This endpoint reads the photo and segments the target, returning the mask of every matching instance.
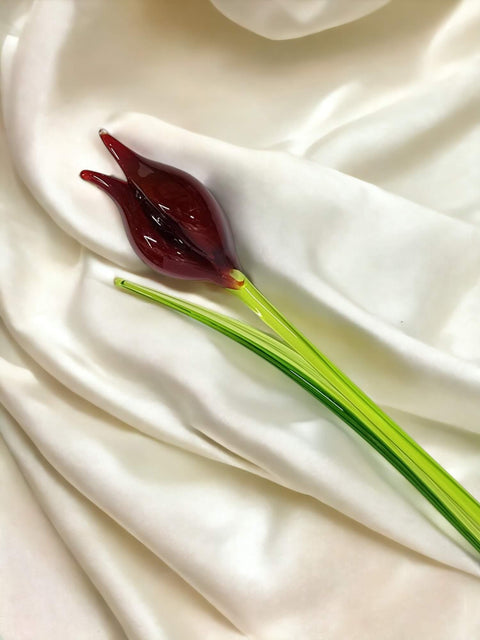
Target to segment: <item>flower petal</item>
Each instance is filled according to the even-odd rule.
[[[136,187],[159,213],[167,216],[179,225],[184,235],[197,250],[202,253],[220,269],[231,269],[236,267],[238,263],[234,250],[232,239],[223,213],[219,205],[204,185],[192,176],[176,168],[147,159],[137,154],[109,134],[105,129],[99,131],[102,141],[121,167],[128,181]]]
[[[163,274],[186,279],[211,281],[224,287],[235,287],[235,282],[228,272],[219,270],[202,255],[197,252],[181,238],[181,234],[176,233],[175,223],[168,219],[164,225],[152,212],[148,203],[133,185],[114,177],[88,170],[83,170],[80,175],[82,179],[95,184],[104,191],[115,201],[119,208],[127,235],[137,255],[153,269]]]

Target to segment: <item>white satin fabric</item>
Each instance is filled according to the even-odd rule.
[[[260,289],[478,498],[480,494],[480,203],[478,110],[479,104],[480,5],[475,0],[299,2],[244,3],[232,1],[169,0],[42,0],[4,7],[2,66],[3,115],[0,302],[3,321],[0,345],[3,504],[0,633],[5,640],[175,639],[345,640],[461,639],[479,636],[479,559],[384,460],[292,382],[242,347],[192,321],[119,292],[111,283],[117,274],[256,322],[228,293],[207,285],[154,278],[129,248],[115,205],[77,175],[84,168],[120,174],[95,133],[102,125],[142,154],[188,170],[209,185],[229,216],[242,265]]]

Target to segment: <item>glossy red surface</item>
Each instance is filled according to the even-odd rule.
[[[109,195],[119,207],[127,234],[134,249],[141,259],[158,272],[176,277],[211,281],[224,287],[236,288],[238,284],[230,274],[231,270],[238,267],[230,233],[221,208],[205,186],[192,176],[176,168],[147,159],[137,154],[102,129],[100,137],[121,168],[128,180],[124,181],[111,176],[88,170],[81,171],[81,178],[95,184]]]

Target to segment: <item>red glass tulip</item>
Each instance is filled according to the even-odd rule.
[[[94,183],[108,194],[119,207],[128,237],[138,256],[152,268],[160,273],[179,278],[209,281],[228,288],[237,288],[241,283],[230,274],[238,265],[227,221],[219,205],[203,184],[187,173],[171,166],[152,161],[137,154],[102,129],[99,133],[103,142],[120,166],[127,181],[86,169],[79,174],[84,180]]]
[[[179,169],[152,161],[137,154],[101,129],[101,138],[124,172],[126,181],[92,171],[81,171],[81,178],[94,183],[110,195],[120,208],[127,233],[135,250],[142,260],[160,273],[182,278],[208,280],[222,286],[238,297],[276,333],[280,341],[236,320],[120,278],[114,280],[116,286],[167,306],[199,320],[236,340],[278,367],[328,407],[372,446],[421,492],[476,550],[480,552],[480,504],[340,370],[279,312],[248,278],[238,271],[233,245],[221,209],[207,189],[196,179]]]

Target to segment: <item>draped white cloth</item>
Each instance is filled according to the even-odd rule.
[[[395,471],[305,392],[249,351],[195,322],[117,291],[111,281],[118,274],[256,323],[230,294],[212,286],[157,278],[133,255],[114,205],[104,194],[77,178],[81,168],[121,174],[95,134],[101,125],[142,154],[179,167],[202,179],[221,203],[231,223],[241,263],[260,289],[476,496],[480,498],[480,137],[477,123],[480,98],[480,6],[476,0],[318,0],[284,1],[192,0],[38,0],[34,3],[6,3],[3,7],[1,200],[0,361],[2,513],[0,634],[6,640],[190,640],[248,638],[267,640],[461,639],[479,637],[480,560]]]

